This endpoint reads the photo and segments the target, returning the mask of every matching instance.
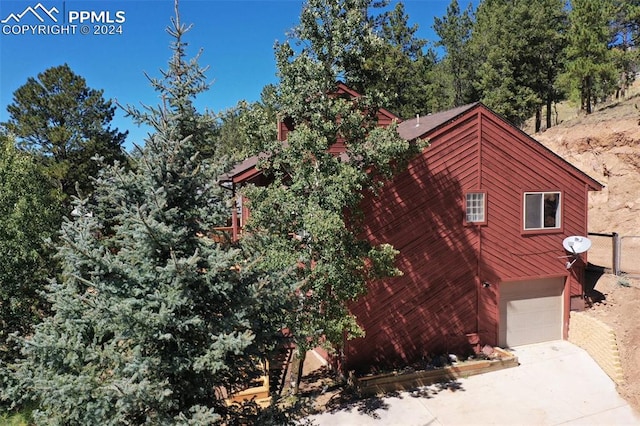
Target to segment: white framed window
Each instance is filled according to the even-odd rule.
[[[561,194],[558,190],[553,192],[525,192],[524,197],[524,230],[535,230],[558,229],[561,227]]]
[[[465,219],[466,223],[479,223],[483,224],[487,222],[486,213],[486,192],[470,192],[466,194],[465,215]]]

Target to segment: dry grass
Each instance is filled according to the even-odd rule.
[[[582,125],[583,119],[589,118],[586,114],[580,111],[580,106],[576,102],[570,101],[564,101],[555,105],[552,109],[552,120],[553,126],[563,125],[576,126]],[[637,81],[630,87],[623,98],[618,99],[612,98],[605,102],[598,104],[594,107],[594,113],[610,110],[621,105],[627,104],[629,100],[635,100],[640,103],[640,81]],[[534,134],[535,118],[533,117],[526,122],[522,129],[529,134]],[[545,124],[546,118],[546,106],[542,111],[542,132],[546,131]],[[630,104],[632,110],[637,112],[633,104]],[[640,119],[640,113],[636,114]]]

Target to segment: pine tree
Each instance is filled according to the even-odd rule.
[[[92,157],[99,156],[109,163],[125,160],[121,147],[127,135],[109,127],[115,112],[112,102],[103,98],[103,91],[89,88],[84,78],[74,73],[68,65],[64,65],[50,68],[41,73],[35,78],[29,78],[26,83],[14,92],[13,103],[8,106],[9,120],[3,124],[11,134],[15,135],[20,147],[36,155],[45,166],[49,177],[56,181],[59,189],[66,195],[67,206],[73,196],[85,195],[92,190],[91,178],[96,176],[100,165]],[[81,194],[77,193],[76,188],[80,189]]]
[[[640,43],[640,0],[613,0],[614,9],[616,13],[616,17],[614,27],[617,37],[617,45],[621,45],[626,49],[636,46]]]
[[[536,131],[541,127],[541,108],[546,104],[548,113],[553,101],[557,100],[557,74],[562,62],[561,54],[566,30],[566,23],[563,0],[508,1],[500,0],[485,0],[478,8],[471,42],[475,57],[485,58],[478,70],[476,85],[482,95],[479,99],[517,125],[522,125],[527,119],[536,114]]]
[[[189,28],[180,22],[176,3],[176,17],[168,31],[175,41],[172,45],[173,56],[162,78],[151,80],[163,100],[160,106],[143,111],[128,110],[139,120],[152,126],[154,131],[136,157],[133,170],[127,171],[120,165],[105,168],[96,182],[93,197],[75,203],[73,219],[64,222],[58,255],[64,267],[62,280],[51,284],[49,292],[54,314],[36,327],[34,335],[23,339],[24,359],[12,368],[18,385],[10,389],[9,396],[21,395],[39,405],[33,417],[38,424],[99,425],[251,423],[255,407],[227,407],[222,396],[248,385],[266,351],[273,346],[275,312],[279,311],[279,299],[271,280],[252,276],[246,258],[239,249],[207,237],[215,225],[226,219],[227,211],[224,190],[217,185],[217,176],[224,171],[225,161],[201,161],[197,148],[213,141],[200,139],[209,136],[213,116],[196,112],[192,99],[209,87],[196,58],[186,61],[184,35]]]
[[[439,75],[446,89],[447,102],[444,106],[451,108],[469,103],[477,99],[473,86],[475,63],[472,53],[469,47],[473,25],[473,11],[471,3],[463,12],[460,8],[457,0],[453,0],[448,7],[446,16],[440,18],[435,16],[433,28],[440,39],[436,44],[444,49],[446,53],[438,68],[442,71]]]
[[[615,18],[612,29],[614,34],[614,38],[611,44],[611,48],[613,58],[618,74],[618,79],[616,91],[616,99],[622,96],[624,97],[626,92],[636,79],[637,68],[640,62],[640,58],[637,47],[640,40],[640,0],[614,0],[613,3],[615,14]]]
[[[374,192],[379,183],[398,169],[413,151],[409,143],[398,137],[395,127],[379,128],[376,123],[377,95],[366,92],[357,98],[337,95],[338,81],[347,76],[355,63],[365,63],[369,51],[380,45],[366,14],[370,0],[309,0],[303,8],[293,42],[304,43],[304,49],[294,51],[289,41],[277,46],[276,55],[280,80],[278,91],[280,114],[292,120],[295,126],[284,143],[275,139],[264,147],[267,157],[260,166],[274,182],[265,187],[253,187],[245,190],[251,214],[244,244],[259,247],[262,257],[256,268],[263,272],[284,271],[281,282],[289,291],[288,301],[291,305],[285,324],[294,335],[301,356],[316,345],[329,343],[340,346],[345,336],[349,338],[362,334],[356,319],[349,313],[348,304],[364,293],[368,280],[400,273],[394,266],[395,250],[387,244],[371,244],[360,233],[359,204],[365,191]],[[330,146],[344,140],[345,152],[339,156],[329,153]]]
[[[349,66],[354,72],[346,72],[346,83],[358,92],[370,92],[377,91],[383,95],[385,108],[404,118],[432,112],[436,101],[432,98],[431,73],[435,63],[435,52],[431,49],[426,49],[427,41],[416,36],[418,25],[409,25],[409,18],[402,3],[398,3],[394,9],[371,19],[373,31],[380,39],[378,43],[373,44],[364,62],[353,61]]]
[[[277,121],[277,106],[273,104],[276,90],[273,85],[268,85],[263,88],[260,101],[249,103],[241,101],[234,107],[221,114],[220,123],[216,132],[216,137],[219,145],[218,154],[226,156],[240,162],[253,155],[259,154],[263,142],[275,138],[278,130],[272,124]]]
[[[593,111],[593,106],[601,99],[613,93],[618,79],[609,44],[613,36],[613,31],[610,24],[614,19],[614,10],[612,0],[572,0],[569,16],[570,24],[566,49],[567,61],[567,69],[565,77],[572,94],[579,99],[581,110],[589,114]]]

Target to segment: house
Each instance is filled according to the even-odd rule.
[[[270,181],[257,166],[260,160],[260,155],[256,155],[246,159],[242,162],[223,175],[220,180],[221,185],[232,191],[235,194],[238,187],[248,184],[253,184],[258,186],[267,185]],[[239,237],[244,224],[249,216],[249,212],[244,205],[242,198],[238,197],[236,200],[236,205],[232,212],[232,216],[229,226],[217,229],[227,232],[234,241]],[[380,108],[376,113],[377,124],[384,127],[388,126],[392,123],[402,121],[399,117],[384,108]],[[287,133],[294,130],[295,124],[287,116],[277,122],[277,138],[281,141],[287,141]],[[354,98],[360,96],[359,94],[343,83],[338,83],[336,90],[333,96],[343,96],[349,98]],[[335,155],[340,155],[344,150],[344,140],[339,139],[335,144],[330,147],[329,151]]]
[[[506,347],[567,338],[570,310],[583,307],[585,258],[567,268],[567,255],[562,242],[568,236],[587,234],[588,192],[602,189],[602,185],[577,169],[482,104],[476,103],[448,111],[401,122],[398,131],[404,139],[427,139],[430,145],[411,161],[407,170],[388,183],[376,198],[367,198],[362,205],[366,219],[364,234],[373,243],[388,242],[400,251],[397,261],[403,276],[370,284],[368,293],[350,307],[367,333],[364,338],[345,342],[346,368],[355,370],[361,365],[380,364],[384,365],[415,361],[430,355],[463,351],[484,344]]]
[[[445,353],[463,353],[478,349],[485,344],[507,347],[568,337],[569,311],[583,307],[585,254],[568,268],[566,262],[575,256],[563,249],[563,240],[572,235],[587,235],[588,192],[602,189],[602,185],[549,150],[482,104],[475,103],[447,111],[404,121],[397,127],[400,136],[408,140],[426,139],[430,144],[410,162],[408,168],[386,184],[376,197],[365,197],[362,206],[365,218],[362,235],[375,244],[390,243],[400,252],[396,262],[403,276],[369,283],[368,294],[352,304],[351,310],[366,333],[365,337],[344,342],[344,369],[360,370],[373,365],[388,366],[408,363]],[[227,177],[232,186],[259,179],[261,174],[254,158],[235,169]],[[282,122],[279,131],[283,141],[292,125]],[[382,111],[385,120],[389,113]]]

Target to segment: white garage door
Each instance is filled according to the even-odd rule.
[[[561,277],[527,281],[500,283],[500,333],[499,344],[503,347],[508,347],[562,339],[563,307],[563,292],[565,279]]]

